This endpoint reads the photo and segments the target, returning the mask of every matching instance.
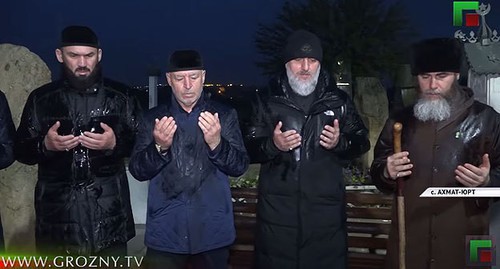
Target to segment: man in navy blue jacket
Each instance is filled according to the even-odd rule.
[[[139,133],[129,165],[130,171],[135,178],[142,181],[150,179],[145,243],[148,248],[146,256],[148,268],[183,268],[189,260],[193,268],[213,269],[226,268],[229,254],[229,245],[235,240],[235,232],[230,188],[228,176],[239,176],[246,171],[249,161],[243,142],[235,110],[209,99],[203,92],[205,72],[200,54],[193,50],[181,50],[173,53],[170,58],[166,78],[172,89],[172,96],[169,103],[151,109],[145,115],[139,126]]]

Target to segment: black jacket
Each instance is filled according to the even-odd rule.
[[[18,161],[27,164],[38,164],[38,180],[35,191],[36,229],[37,248],[41,251],[60,253],[83,254],[96,253],[116,243],[125,243],[136,234],[131,209],[128,184],[123,157],[130,155],[135,138],[137,127],[136,117],[139,112],[139,106],[135,98],[131,97],[129,88],[119,83],[105,79],[83,92],[71,88],[67,82],[60,80],[45,85],[33,91],[27,100],[17,132],[15,153]],[[101,151],[90,150],[79,146],[67,152],[48,151],[44,146],[43,140],[48,130],[56,121],[62,122],[58,132],[64,136],[71,133],[78,135],[85,130],[98,129],[98,122],[106,122],[113,130],[116,137],[116,146],[113,150]]]
[[[7,100],[4,93],[0,91],[0,169],[4,169],[11,165],[14,161],[14,150],[13,152],[14,145],[15,127],[12,119],[11,114]]]
[[[0,91],[0,169],[4,169],[11,165],[14,161],[14,147],[15,127],[11,115],[10,109],[6,98],[3,92]],[[4,252],[3,228],[0,220],[0,252]]]
[[[346,94],[331,84],[327,73],[321,73],[315,90],[318,97],[312,104],[309,112],[304,112],[293,103],[289,97],[290,88],[286,76],[282,76],[272,88],[269,96],[257,100],[252,127],[246,136],[247,148],[252,162],[262,163],[259,179],[257,220],[258,224],[256,243],[256,256],[257,268],[347,268],[347,241],[344,185],[342,166],[349,160],[361,155],[369,149],[368,132],[357,113],[353,104]],[[299,131],[302,137],[301,147],[289,152],[282,152],[276,148],[272,139],[273,131],[278,121],[283,121],[282,131],[293,129]],[[325,149],[319,143],[320,134],[326,124],[333,125],[334,119],[338,119],[341,133],[338,145],[332,150]]]

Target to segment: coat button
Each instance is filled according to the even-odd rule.
[[[434,257],[433,259],[432,257],[430,260],[431,263],[434,263],[435,261]]]
[[[438,172],[438,169],[435,167],[433,167],[433,172],[436,173]]]

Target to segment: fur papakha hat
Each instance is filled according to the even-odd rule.
[[[415,75],[432,72],[452,72],[459,73],[462,61],[463,53],[463,46],[462,42],[455,38],[434,38],[423,40],[412,45],[412,61],[411,66],[412,74]]]

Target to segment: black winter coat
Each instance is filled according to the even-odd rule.
[[[11,115],[10,109],[6,98],[3,92],[0,91],[0,169],[4,169],[11,165],[14,161],[14,147],[15,127]],[[0,252],[4,252],[3,228],[0,220]]]
[[[125,243],[135,235],[135,231],[130,202],[129,188],[123,159],[130,154],[137,130],[136,119],[140,110],[136,99],[130,96],[130,89],[124,85],[105,79],[83,92],[72,89],[67,82],[59,80],[45,85],[33,91],[26,102],[16,139],[16,160],[26,164],[38,164],[38,180],[35,191],[36,229],[37,250],[53,254],[61,252],[80,255],[96,253],[117,243]],[[62,123],[58,131],[62,135],[72,134],[79,135],[82,131],[99,130],[99,122],[107,123],[114,131],[117,143],[113,150],[100,151],[87,149],[79,146],[69,151],[48,151],[45,147],[43,141],[48,130],[57,120]]]
[[[258,204],[257,215],[258,227],[256,241],[256,268],[347,268],[347,242],[345,200],[345,189],[342,171],[342,166],[349,160],[361,155],[369,149],[368,132],[356,111],[354,105],[346,94],[332,85],[326,73],[321,73],[315,91],[319,91],[319,98],[313,102],[308,113],[297,107],[289,97],[290,88],[286,76],[282,76],[271,89],[270,96],[263,98],[263,102],[257,101],[255,115],[250,131],[246,136],[248,151],[252,161],[261,163],[258,191]],[[302,137],[302,145],[293,151],[283,152],[277,149],[272,140],[273,131],[279,120],[283,122],[282,131],[293,129],[299,131]],[[338,119],[341,133],[338,145],[333,150],[327,150],[319,144],[321,132],[326,124],[333,125],[334,119]]]
[[[11,115],[10,109],[6,98],[4,93],[0,91],[0,169],[4,169],[11,165],[14,161],[14,145],[15,127]]]

